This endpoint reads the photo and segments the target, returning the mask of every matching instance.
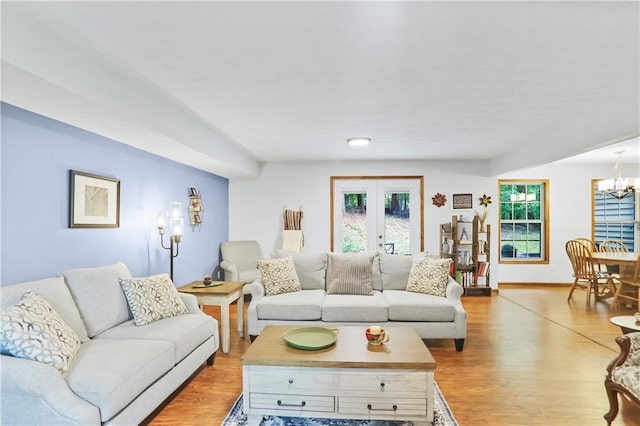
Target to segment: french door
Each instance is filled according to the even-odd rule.
[[[423,250],[423,177],[410,176],[408,177],[331,177],[332,215],[331,219],[332,229],[331,250],[337,252],[346,252],[378,251],[393,254],[415,254]]]

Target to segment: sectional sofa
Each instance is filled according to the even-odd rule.
[[[219,345],[217,321],[201,312],[194,296],[175,292],[172,287],[174,301],[182,300],[181,308],[186,312],[138,326],[119,280],[132,278],[126,266],[120,263],[103,267],[64,271],[62,276],[2,287],[0,291],[3,323],[2,331],[1,382],[2,390],[0,423],[4,425],[92,425],[109,424],[130,425],[139,424],[207,361],[211,365]],[[52,357],[53,364],[7,355],[8,339],[19,333],[23,323],[8,314],[18,307],[24,306],[40,298],[49,304],[31,306],[50,306],[61,323],[71,329],[69,341],[78,340],[79,347],[72,357],[67,357],[63,371],[55,366],[60,357]],[[25,296],[26,291],[38,295],[37,299]]]
[[[291,256],[301,289],[294,291],[287,291],[280,294],[269,295],[264,282],[264,274],[250,285],[252,299],[248,308],[248,332],[253,340],[266,325],[312,325],[316,326],[351,325],[410,326],[414,328],[422,338],[437,339],[447,338],[454,339],[456,350],[462,351],[466,334],[467,315],[461,303],[462,287],[446,273],[441,295],[426,294],[408,290],[410,274],[415,262],[411,257],[385,254],[367,254],[371,259],[371,282],[372,290],[370,294],[337,294],[329,289],[336,274],[334,259],[340,256],[343,261],[351,255],[337,255],[332,253],[294,255],[277,250],[273,257],[280,258]]]

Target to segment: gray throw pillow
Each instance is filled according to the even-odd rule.
[[[26,291],[17,304],[3,310],[1,317],[0,342],[2,346],[2,353],[7,353],[16,357],[46,363],[58,369],[62,374],[66,374],[70,362],[80,347],[80,339],[70,326],[64,321],[48,302],[36,293],[31,291]]]
[[[373,295],[372,282],[372,272],[373,256],[366,254],[340,254],[330,253],[329,259],[327,294]]]
[[[134,317],[134,324],[137,326],[143,326],[162,319],[187,314],[188,310],[179,295],[168,274],[166,273],[143,278],[120,278],[119,281],[124,293],[131,311]]]

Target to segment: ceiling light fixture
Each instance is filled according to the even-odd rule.
[[[640,184],[640,178],[622,178],[622,167],[621,156],[624,151],[616,151],[618,157],[613,168],[617,171],[617,177],[614,179],[609,179],[598,181],[598,189],[604,194],[612,196],[620,199],[628,195],[633,195]]]
[[[352,146],[364,146],[368,145],[371,141],[371,138],[363,137],[353,137],[355,138],[351,138],[347,139],[347,143]]]

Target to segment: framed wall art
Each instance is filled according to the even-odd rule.
[[[453,203],[453,209],[471,209],[473,206],[473,198],[472,194],[453,194],[452,198],[453,198],[452,205]]]
[[[70,170],[70,205],[69,228],[112,228],[119,227],[120,207],[120,181],[117,179]]]

